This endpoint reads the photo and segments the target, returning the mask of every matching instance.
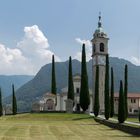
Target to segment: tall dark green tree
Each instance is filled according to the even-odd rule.
[[[140,123],[140,107],[139,109],[139,114],[138,119]]]
[[[119,123],[124,123],[125,119],[125,98],[123,88],[123,84],[121,79],[120,84],[119,97],[118,111],[118,119]]]
[[[69,58],[69,68],[68,81],[68,99],[74,100],[74,91],[73,80],[72,67],[72,61],[70,56]]]
[[[110,115],[110,104],[109,91],[109,57],[107,53],[106,58],[106,62],[105,75],[105,116],[106,120],[108,120]]]
[[[52,74],[51,87],[51,93],[52,93],[56,95],[56,83],[55,70],[55,59],[53,54],[52,56]]]
[[[12,85],[12,105],[13,115],[16,115],[17,113],[17,103],[15,93],[14,85]]]
[[[2,98],[1,87],[0,89],[0,116],[4,115],[3,114],[3,110],[2,103]]]
[[[110,98],[110,117],[113,117],[114,113],[114,74],[112,66],[111,68],[111,88],[110,95],[111,93]]]
[[[100,109],[99,100],[99,66],[97,66],[96,69],[96,73],[95,86],[95,90],[94,94],[95,92],[94,103],[94,113],[95,117],[97,117],[99,113],[99,107]]]
[[[127,100],[128,86],[128,67],[126,63],[125,67],[124,80],[124,89],[125,103],[125,119],[127,119],[128,115],[128,105]]]
[[[82,49],[82,57],[81,72],[81,82],[80,97],[80,105],[84,112],[88,109],[90,102],[89,93],[88,82],[88,78],[86,64],[86,57],[85,48],[85,44],[83,44]]]

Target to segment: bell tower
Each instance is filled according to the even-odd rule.
[[[108,42],[109,38],[108,38],[106,33],[104,31],[102,26],[101,15],[101,14],[99,15],[98,26],[93,35],[93,39],[91,40],[92,46],[92,60],[93,64],[92,62],[93,78],[93,105],[94,103],[94,97],[96,93],[95,92],[95,83],[96,71],[96,67],[99,66],[99,97],[100,111],[98,112],[103,113],[104,111],[104,93],[105,85],[104,87],[105,83],[105,70],[106,56],[108,53]]]

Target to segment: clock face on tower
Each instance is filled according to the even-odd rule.
[[[98,64],[101,65],[105,65],[106,61],[106,57],[103,55],[99,55],[98,58]]]

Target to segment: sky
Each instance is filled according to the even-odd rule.
[[[86,43],[87,58],[87,62],[91,57],[91,52],[92,48],[90,42],[97,27],[99,12],[101,12],[102,17],[102,21],[103,27],[107,34],[110,39],[108,47],[109,47],[109,55],[113,57],[117,57],[126,59],[137,65],[140,65],[140,10],[139,6],[140,4],[140,0],[116,0],[118,1],[110,0],[43,0],[26,0],[22,1],[16,0],[8,1],[10,0],[0,0],[1,4],[0,5],[0,75],[18,75],[22,74],[31,75],[35,75],[43,65],[51,62],[52,56],[54,53],[56,61],[67,61],[70,55],[74,59],[81,60],[81,49],[82,43]]]

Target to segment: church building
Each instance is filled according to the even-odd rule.
[[[102,26],[101,17],[100,15],[99,17],[98,26],[93,35],[93,39],[91,40],[92,46],[92,58],[93,64],[92,62],[93,77],[88,77],[93,79],[93,90],[89,89],[90,96],[90,100],[89,111],[92,112],[93,110],[94,95],[97,93],[94,93],[95,77],[96,77],[95,70],[96,72],[96,67],[99,66],[99,78],[100,82],[99,87],[99,95],[100,109],[100,113],[104,112],[104,88],[105,74],[105,70],[106,54],[108,54],[108,41],[109,39],[107,35],[104,31]],[[45,93],[42,98],[32,104],[32,110],[35,111],[66,111],[66,103],[67,97],[68,87],[64,87],[61,91],[61,93],[58,93],[55,95],[51,93]],[[79,102],[80,92],[81,78],[82,77],[78,74],[73,77],[74,89],[74,93],[75,97],[74,100],[74,104],[73,111],[76,111],[81,110]]]
[[[39,100],[35,101],[32,105],[32,111],[37,111],[35,112],[44,111],[66,111],[66,103],[67,99],[68,87],[66,87],[61,90],[61,93],[58,93],[55,95],[51,93],[45,93]],[[74,104],[73,111],[79,111],[81,110],[79,102],[81,81],[81,76],[78,74],[77,74],[73,76],[74,92],[75,97],[74,100]],[[89,89],[90,99],[91,105],[90,103],[89,110],[91,113],[92,111],[93,106],[92,102],[93,98],[92,90],[90,89]]]

